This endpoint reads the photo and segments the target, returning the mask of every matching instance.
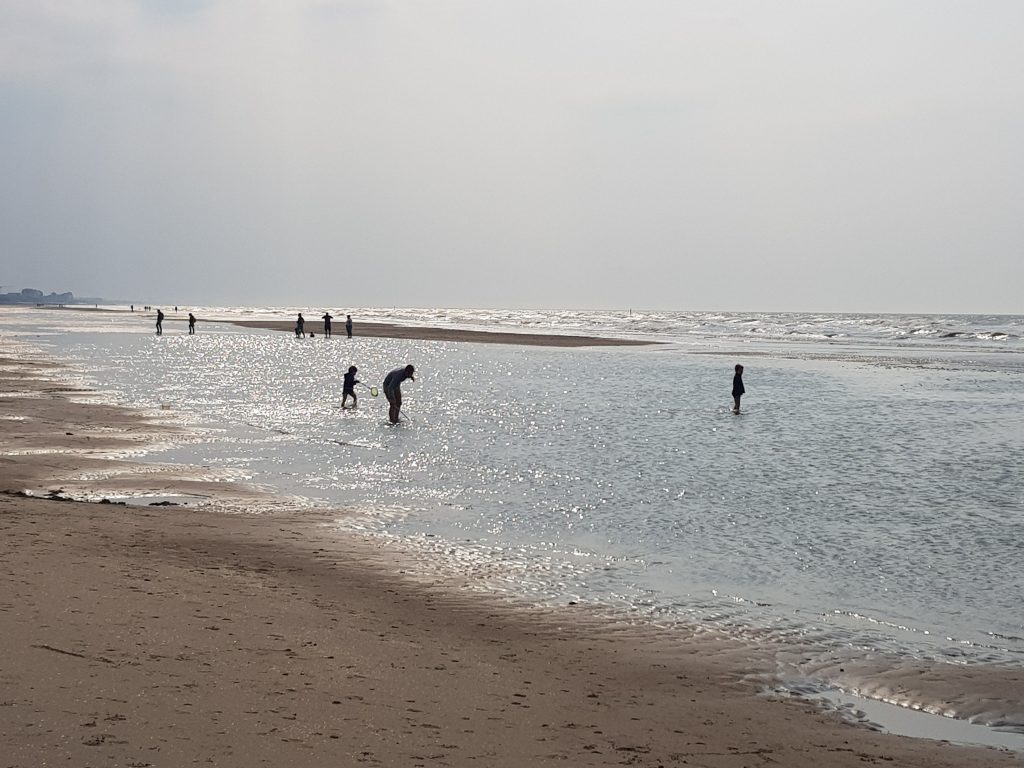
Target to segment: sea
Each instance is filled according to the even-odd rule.
[[[70,365],[76,376],[118,403],[149,410],[190,427],[192,438],[149,448],[139,460],[192,464],[270,489],[292,508],[347,509],[334,524],[340,536],[352,531],[417,552],[424,572],[462,576],[480,592],[543,606],[587,606],[613,620],[713,633],[746,644],[767,667],[766,693],[814,697],[885,729],[915,734],[904,714],[921,714],[923,735],[1024,750],[1024,446],[1024,316],[799,313],[351,308],[356,336],[347,340],[337,311],[333,339],[320,333],[319,308],[196,307],[168,309],[164,335],[155,336],[152,313],[117,311],[4,310],[2,333]],[[657,342],[647,346],[560,348],[359,337],[359,324],[368,320],[422,326],[611,337]],[[384,397],[370,394],[389,370],[415,364],[416,380],[403,384],[403,420],[389,425]],[[292,319],[303,310],[313,339],[206,320]],[[357,408],[341,408],[341,377],[352,364],[362,384]],[[731,384],[736,363],[745,367],[742,413],[732,414]],[[196,336],[186,334],[185,312],[200,317]]]

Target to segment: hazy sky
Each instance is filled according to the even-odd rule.
[[[665,0],[0,0],[0,284],[154,303],[352,306],[458,306],[1024,313],[1024,3],[1020,0]]]

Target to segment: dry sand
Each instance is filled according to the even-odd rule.
[[[209,508],[123,506],[25,497],[18,492],[58,489],[77,497],[100,475],[106,488],[227,495],[236,508],[246,489],[177,471],[141,467],[109,454],[174,431],[131,411],[72,399],[74,387],[53,382],[49,365],[0,358],[0,570],[4,585],[0,601],[0,766],[347,766],[534,766],[852,766],[1022,766],[1021,755],[886,735],[850,725],[801,701],[765,699],[747,681],[743,649],[698,635],[688,638],[615,627],[574,614],[516,608],[472,595],[451,584],[427,584],[402,575],[401,554],[349,535],[338,535],[322,524],[342,513],[228,514]]]

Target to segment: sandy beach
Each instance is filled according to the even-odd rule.
[[[344,510],[229,515],[217,506],[267,509],[268,498],[242,485],[205,477],[196,468],[136,465],[125,453],[141,443],[172,438],[177,429],[130,410],[90,401],[87,393],[54,377],[61,369],[44,360],[0,357],[0,529],[0,564],[6,585],[0,607],[6,649],[0,664],[0,752],[3,766],[26,768],[44,765],[177,766],[198,763],[226,766],[418,765],[741,766],[1020,766],[1020,754],[886,735],[849,724],[800,700],[766,699],[749,680],[743,648],[698,633],[684,638],[606,624],[583,613],[544,611],[490,601],[450,583],[426,583],[403,575],[402,552],[328,528]],[[95,498],[96,492],[195,494],[212,498],[208,507],[126,506],[50,498]]]

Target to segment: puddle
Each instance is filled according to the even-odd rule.
[[[182,494],[184,495],[156,495],[134,496],[103,496],[111,503],[121,503],[131,506],[199,506],[207,503],[211,500],[205,496]]]
[[[1024,733],[1005,730],[917,710],[877,700],[853,695],[832,689],[809,696],[811,700],[819,702],[856,722],[875,727],[885,732],[912,737],[946,741],[962,745],[986,746],[1024,752]]]

